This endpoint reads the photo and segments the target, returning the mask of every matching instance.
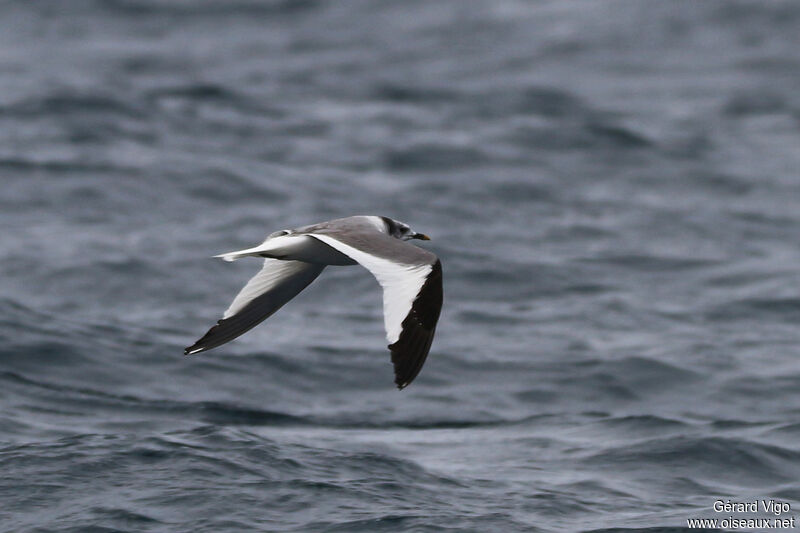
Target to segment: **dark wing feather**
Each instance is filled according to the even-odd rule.
[[[398,341],[388,346],[391,352],[391,357],[395,372],[395,382],[400,390],[409,385],[419,373],[427,357],[433,339],[443,300],[442,275],[441,262],[437,260],[412,305],[411,309],[402,324],[402,331]]]
[[[312,282],[324,270],[324,265],[317,265],[292,261],[285,262],[267,258],[264,268],[242,290],[236,300],[247,294],[245,298],[248,302],[228,317],[220,320],[200,339],[192,346],[185,348],[184,354],[198,353],[214,348],[230,341],[248,331],[273,314]],[[264,283],[264,278],[275,272],[283,276],[274,276]],[[266,291],[257,296],[247,293],[251,291],[262,291]],[[276,268],[284,267],[284,271],[277,272]],[[295,267],[290,272],[286,267]]]

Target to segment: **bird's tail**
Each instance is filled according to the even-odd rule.
[[[253,256],[263,256],[263,250],[259,247],[256,247],[247,249],[225,253],[213,256],[213,257],[222,259],[227,262],[235,261],[244,257]]]
[[[306,237],[299,237],[279,235],[273,234],[260,244],[254,247],[225,253],[214,256],[222,259],[228,262],[234,261],[244,257],[252,256],[257,257],[283,259],[287,257],[291,252],[296,251],[298,246],[305,242]]]

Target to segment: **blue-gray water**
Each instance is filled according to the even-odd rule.
[[[782,499],[800,513],[800,4],[793,2],[684,1],[250,2],[132,0],[6,1],[0,4],[0,522],[1,531],[572,531],[685,527],[688,517],[727,517],[712,510],[714,500]],[[434,237],[425,246],[442,257],[446,300],[432,352],[416,382],[397,392],[384,339],[379,285],[361,267],[330,268],[305,292],[257,329],[224,347],[187,359],[181,353],[219,317],[241,285],[260,267],[256,260],[225,264],[210,255],[255,244],[275,230],[359,213],[393,216]]]

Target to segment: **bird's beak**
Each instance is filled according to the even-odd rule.
[[[412,238],[426,241],[431,240],[430,237],[424,234],[420,233],[415,233],[413,237]]]

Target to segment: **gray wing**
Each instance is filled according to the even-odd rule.
[[[286,261],[266,258],[261,271],[248,282],[239,293],[219,321],[198,341],[185,349],[185,354],[194,354],[214,348],[230,341],[251,329],[270,316],[305,288],[321,273],[325,266],[297,261]]]

